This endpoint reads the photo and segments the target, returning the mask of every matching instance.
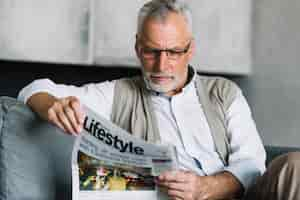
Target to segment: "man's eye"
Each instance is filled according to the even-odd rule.
[[[174,50],[170,50],[168,51],[169,55],[177,55],[182,53],[182,51]]]
[[[155,50],[151,49],[143,49],[143,52],[148,54],[152,54],[155,53]]]

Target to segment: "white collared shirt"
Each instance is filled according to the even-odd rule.
[[[180,93],[171,97],[168,97],[154,93],[151,97],[154,107],[154,111],[156,115],[161,139],[162,143],[169,143],[175,145],[178,151],[179,167],[186,170],[191,170],[200,175],[211,175],[225,170],[231,172],[243,185],[246,190],[253,183],[257,175],[262,174],[265,170],[265,151],[254,122],[248,105],[244,97],[240,91],[226,113],[226,119],[231,151],[229,157],[229,166],[224,166],[215,149],[214,142],[204,113],[198,98],[194,82],[195,77],[193,77],[189,84],[186,85]],[[29,97],[38,92],[47,92],[57,97],[77,96],[81,102],[100,115],[104,116],[106,119],[110,119],[112,107],[115,81],[108,81],[101,83],[92,83],[80,87],[57,84],[48,79],[41,79],[33,82],[21,90],[17,99],[25,103]]]

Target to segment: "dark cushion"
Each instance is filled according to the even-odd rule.
[[[28,107],[12,98],[6,97],[0,97],[0,182],[0,200],[7,200],[23,199],[38,200],[71,199],[71,154],[74,138],[63,133],[57,128],[43,121],[32,112]]]

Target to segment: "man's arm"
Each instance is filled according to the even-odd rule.
[[[39,79],[31,83],[22,89],[18,95],[18,99],[26,104],[35,112],[44,119],[56,125],[68,133],[72,134],[76,134],[81,131],[82,123],[84,114],[80,104],[83,104],[96,112],[106,118],[109,119],[111,112],[113,99],[114,85],[114,81],[95,84],[89,84],[79,87],[71,85],[57,84],[48,79]]]
[[[256,128],[255,123],[252,117],[250,109],[242,93],[239,93],[227,112],[226,117],[228,132],[228,136],[230,139],[230,149],[231,149],[228,162],[229,166],[224,166],[223,171],[213,175],[211,174],[207,176],[199,176],[191,172],[180,172],[178,176],[174,176],[171,172],[167,172],[169,177],[165,177],[163,173],[159,183],[167,188],[173,199],[228,199],[240,196],[254,183],[255,179],[263,173],[265,169],[265,151]]]
[[[162,174],[158,177],[158,184],[163,187],[167,189],[168,196],[172,199],[197,200],[231,199],[241,197],[243,193],[243,187],[241,183],[229,172],[221,172],[214,175],[204,176],[200,176],[192,172],[188,171],[169,171]]]
[[[236,97],[234,101],[229,108],[226,113],[227,127],[227,134],[230,139],[230,152],[228,160],[228,166],[225,166],[223,170],[229,172],[235,176],[242,184],[246,191],[253,185],[257,177],[263,174],[265,170],[265,165],[266,153],[258,132],[249,106],[245,98],[241,92],[239,92]]]

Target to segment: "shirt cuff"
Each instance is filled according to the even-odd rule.
[[[26,104],[29,98],[36,93],[41,92],[53,93],[53,87],[54,85],[52,81],[48,79],[40,79],[34,81],[22,89],[19,93],[17,99],[25,104]]]
[[[248,190],[251,185],[253,185],[257,177],[262,175],[262,171],[257,167],[257,164],[254,164],[254,162],[250,160],[240,160],[240,161],[232,163],[228,166],[224,168],[224,171],[227,171],[234,175],[240,182],[243,185],[245,192]]]

